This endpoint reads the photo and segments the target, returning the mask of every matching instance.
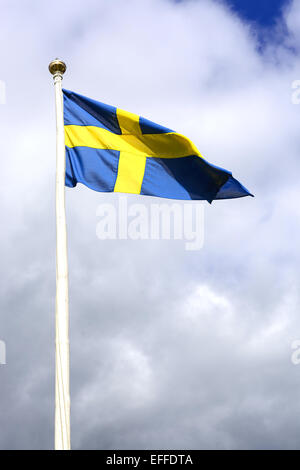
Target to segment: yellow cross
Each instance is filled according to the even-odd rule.
[[[83,146],[92,148],[103,149],[109,149],[120,151],[118,173],[114,189],[115,192],[121,192],[139,194],[141,190],[147,157],[162,158],[179,158],[192,155],[196,155],[202,157],[195,145],[187,138],[180,134],[173,132],[158,134],[142,134],[139,123],[139,116],[119,109],[117,109],[117,116],[122,135],[115,134],[103,128],[92,126],[65,125],[65,145],[69,147]]]

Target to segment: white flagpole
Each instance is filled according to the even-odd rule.
[[[61,61],[57,59],[49,63],[49,71],[53,75],[55,90],[56,112],[56,135],[57,139],[56,144],[56,358],[55,391],[55,450],[71,450],[70,435],[70,402],[69,379],[69,319],[68,296],[68,270],[67,247],[66,217],[65,210],[65,149],[64,128],[63,105],[62,83],[63,75],[66,70],[66,65]]]

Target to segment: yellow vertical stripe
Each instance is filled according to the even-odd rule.
[[[146,162],[146,156],[139,155],[126,152],[120,152],[118,169],[118,173],[114,189],[114,192],[120,192],[138,194],[140,193],[144,175]]]
[[[117,178],[115,183],[114,192],[120,192],[138,194],[140,193],[144,175],[146,162],[146,155],[140,155],[126,151],[120,151],[118,170]],[[117,109],[117,116],[122,135],[126,135],[137,136],[137,140],[142,134],[139,124],[139,116],[135,114],[119,109]]]
[[[117,109],[117,116],[122,135],[126,135],[130,134],[135,135],[141,135],[141,130],[139,124],[139,116],[135,114],[119,109]]]

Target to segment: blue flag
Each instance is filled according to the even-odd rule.
[[[243,197],[252,194],[234,178],[230,172],[209,163],[204,159],[196,147],[189,139],[182,135],[139,116],[88,98],[67,90],[63,90],[66,157],[66,186],[75,187],[79,182],[96,191],[129,193],[184,200],[207,200],[210,204],[213,200]]]

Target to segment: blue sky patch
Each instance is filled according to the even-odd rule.
[[[261,26],[268,27],[274,25],[277,19],[277,18],[281,16],[282,8],[288,4],[290,0],[225,0],[232,8],[235,11],[242,17],[245,19],[259,23]]]

